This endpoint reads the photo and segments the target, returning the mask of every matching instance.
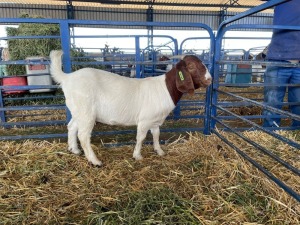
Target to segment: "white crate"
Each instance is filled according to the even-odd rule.
[[[26,65],[26,72],[28,76],[27,77],[27,81],[28,85],[51,85],[53,84],[52,79],[50,74],[49,65],[41,64],[37,64],[38,62],[42,62],[46,60],[45,58],[41,57],[29,57],[25,59],[29,61],[29,63],[30,64]],[[34,93],[49,92],[53,91],[53,89],[32,89],[34,90],[29,90],[30,93]],[[31,76],[29,75],[33,75],[34,74],[46,74],[44,75],[39,75]],[[33,62],[31,65],[30,62]]]

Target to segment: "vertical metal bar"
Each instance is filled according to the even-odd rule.
[[[174,44],[174,55],[178,55],[178,43],[177,39],[175,39],[173,40]]]
[[[180,101],[179,103],[175,108],[173,112],[174,114],[174,118],[175,120],[180,118],[181,111],[180,106]],[[178,42],[176,38],[174,41],[174,55],[178,55],[179,50],[178,49]]]
[[[156,68],[157,64],[157,53],[154,48],[151,48],[151,55],[153,63],[151,66],[151,74],[154,75],[155,73]],[[150,60],[149,58],[148,60]]]
[[[72,71],[71,64],[70,50],[71,50],[70,38],[69,23],[66,21],[62,20],[60,23],[61,44],[64,54],[63,59],[64,70],[66,73],[70,73]]]
[[[180,101],[176,106],[174,110],[173,111],[175,121],[176,120],[180,119],[181,110],[180,103]]]
[[[5,110],[1,110],[0,113],[1,122],[6,122],[6,118],[5,113],[6,111]],[[4,108],[4,103],[2,89],[0,91],[0,107],[3,108]]]
[[[203,133],[207,135],[211,134],[212,118],[212,114],[211,116],[212,110],[212,103],[213,95],[212,97],[213,91],[213,86],[215,78],[215,57],[214,57],[216,41],[215,36],[214,34],[210,34],[210,43],[209,62],[209,68],[208,68],[212,77],[212,84],[206,89],[205,106],[205,112],[204,125],[204,129]]]
[[[69,23],[66,21],[62,21],[61,20],[60,25],[61,43],[62,49],[64,53],[63,60],[64,70],[66,73],[70,73],[72,71],[71,60],[70,52],[71,50],[71,42],[70,44],[71,37],[70,39]],[[68,108],[66,110],[66,121],[68,124],[72,117],[70,112]]]
[[[153,26],[147,26],[148,42],[148,46],[153,46]],[[153,5],[150,3],[147,10],[147,22],[153,22]]]
[[[141,68],[140,61],[141,63],[140,47],[140,39],[139,37],[135,37],[135,51],[136,67],[136,76],[137,78],[141,78]]]
[[[218,35],[217,36],[215,42],[214,57],[213,68],[213,81],[210,89],[211,91],[211,110],[210,114],[212,118],[213,117],[216,116],[217,112],[217,110],[215,106],[217,104],[218,94],[216,90],[219,88],[219,64],[217,63],[220,59],[221,58],[222,38],[224,36]],[[215,120],[211,119],[210,122],[210,128],[214,128],[216,124]]]

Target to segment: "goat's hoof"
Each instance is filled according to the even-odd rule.
[[[104,164],[102,162],[98,160],[99,161],[91,162],[90,163],[95,167],[100,167]]]
[[[162,150],[160,151],[156,151],[159,156],[165,156],[167,154]]]
[[[102,167],[103,164],[102,163],[98,164],[95,164],[91,163],[93,167],[98,168]]]
[[[78,148],[69,148],[68,150],[74,154],[79,155],[82,153]]]
[[[135,160],[139,161],[143,159],[144,158],[140,155],[136,155],[138,156],[134,156],[132,157],[136,159]]]

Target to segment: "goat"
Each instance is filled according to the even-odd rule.
[[[157,67],[157,69],[164,70],[167,72],[172,69],[172,64],[167,64],[169,65],[165,64],[158,64]],[[162,61],[169,61],[170,59],[170,58],[164,55],[163,55],[160,57],[159,58],[160,63]]]
[[[91,147],[90,138],[95,122],[104,123],[110,125],[124,125],[126,126],[137,125],[136,145],[134,149],[133,156],[137,161],[142,159],[141,151],[142,143],[146,136],[148,130],[152,130],[154,150],[161,156],[165,155],[159,144],[160,127],[170,112],[173,110],[183,94],[188,93],[193,94],[195,89],[210,86],[212,78],[206,67],[196,56],[188,55],[178,62],[172,70],[163,75],[155,77],[151,77],[142,79],[125,77],[105,71],[91,68],[84,68],[69,74],[62,72],[62,51],[56,50],[50,53],[51,64],[50,67],[51,74],[54,80],[61,85],[63,91],[66,99],[66,104],[72,114],[72,118],[68,125],[68,142],[69,150],[76,154],[80,153],[77,144],[77,134],[87,160],[98,167],[103,163],[96,156]]]

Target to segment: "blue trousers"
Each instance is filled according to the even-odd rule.
[[[287,89],[288,91],[288,102],[291,103],[299,103],[299,104],[295,105],[290,105],[291,112],[295,114],[300,115],[300,92],[300,86],[296,87],[277,86],[275,85],[282,84],[300,84],[300,68],[281,67],[275,66],[269,66],[266,70],[264,76],[264,80],[265,84],[273,84],[276,86],[264,86],[264,99],[265,103],[274,107],[278,109],[282,109],[283,103],[282,105]],[[278,114],[268,110],[264,110],[263,115],[268,116],[264,120],[263,126],[268,127],[275,127],[280,125],[280,118],[278,118]],[[292,126],[300,126],[300,121],[294,120],[292,122]]]

